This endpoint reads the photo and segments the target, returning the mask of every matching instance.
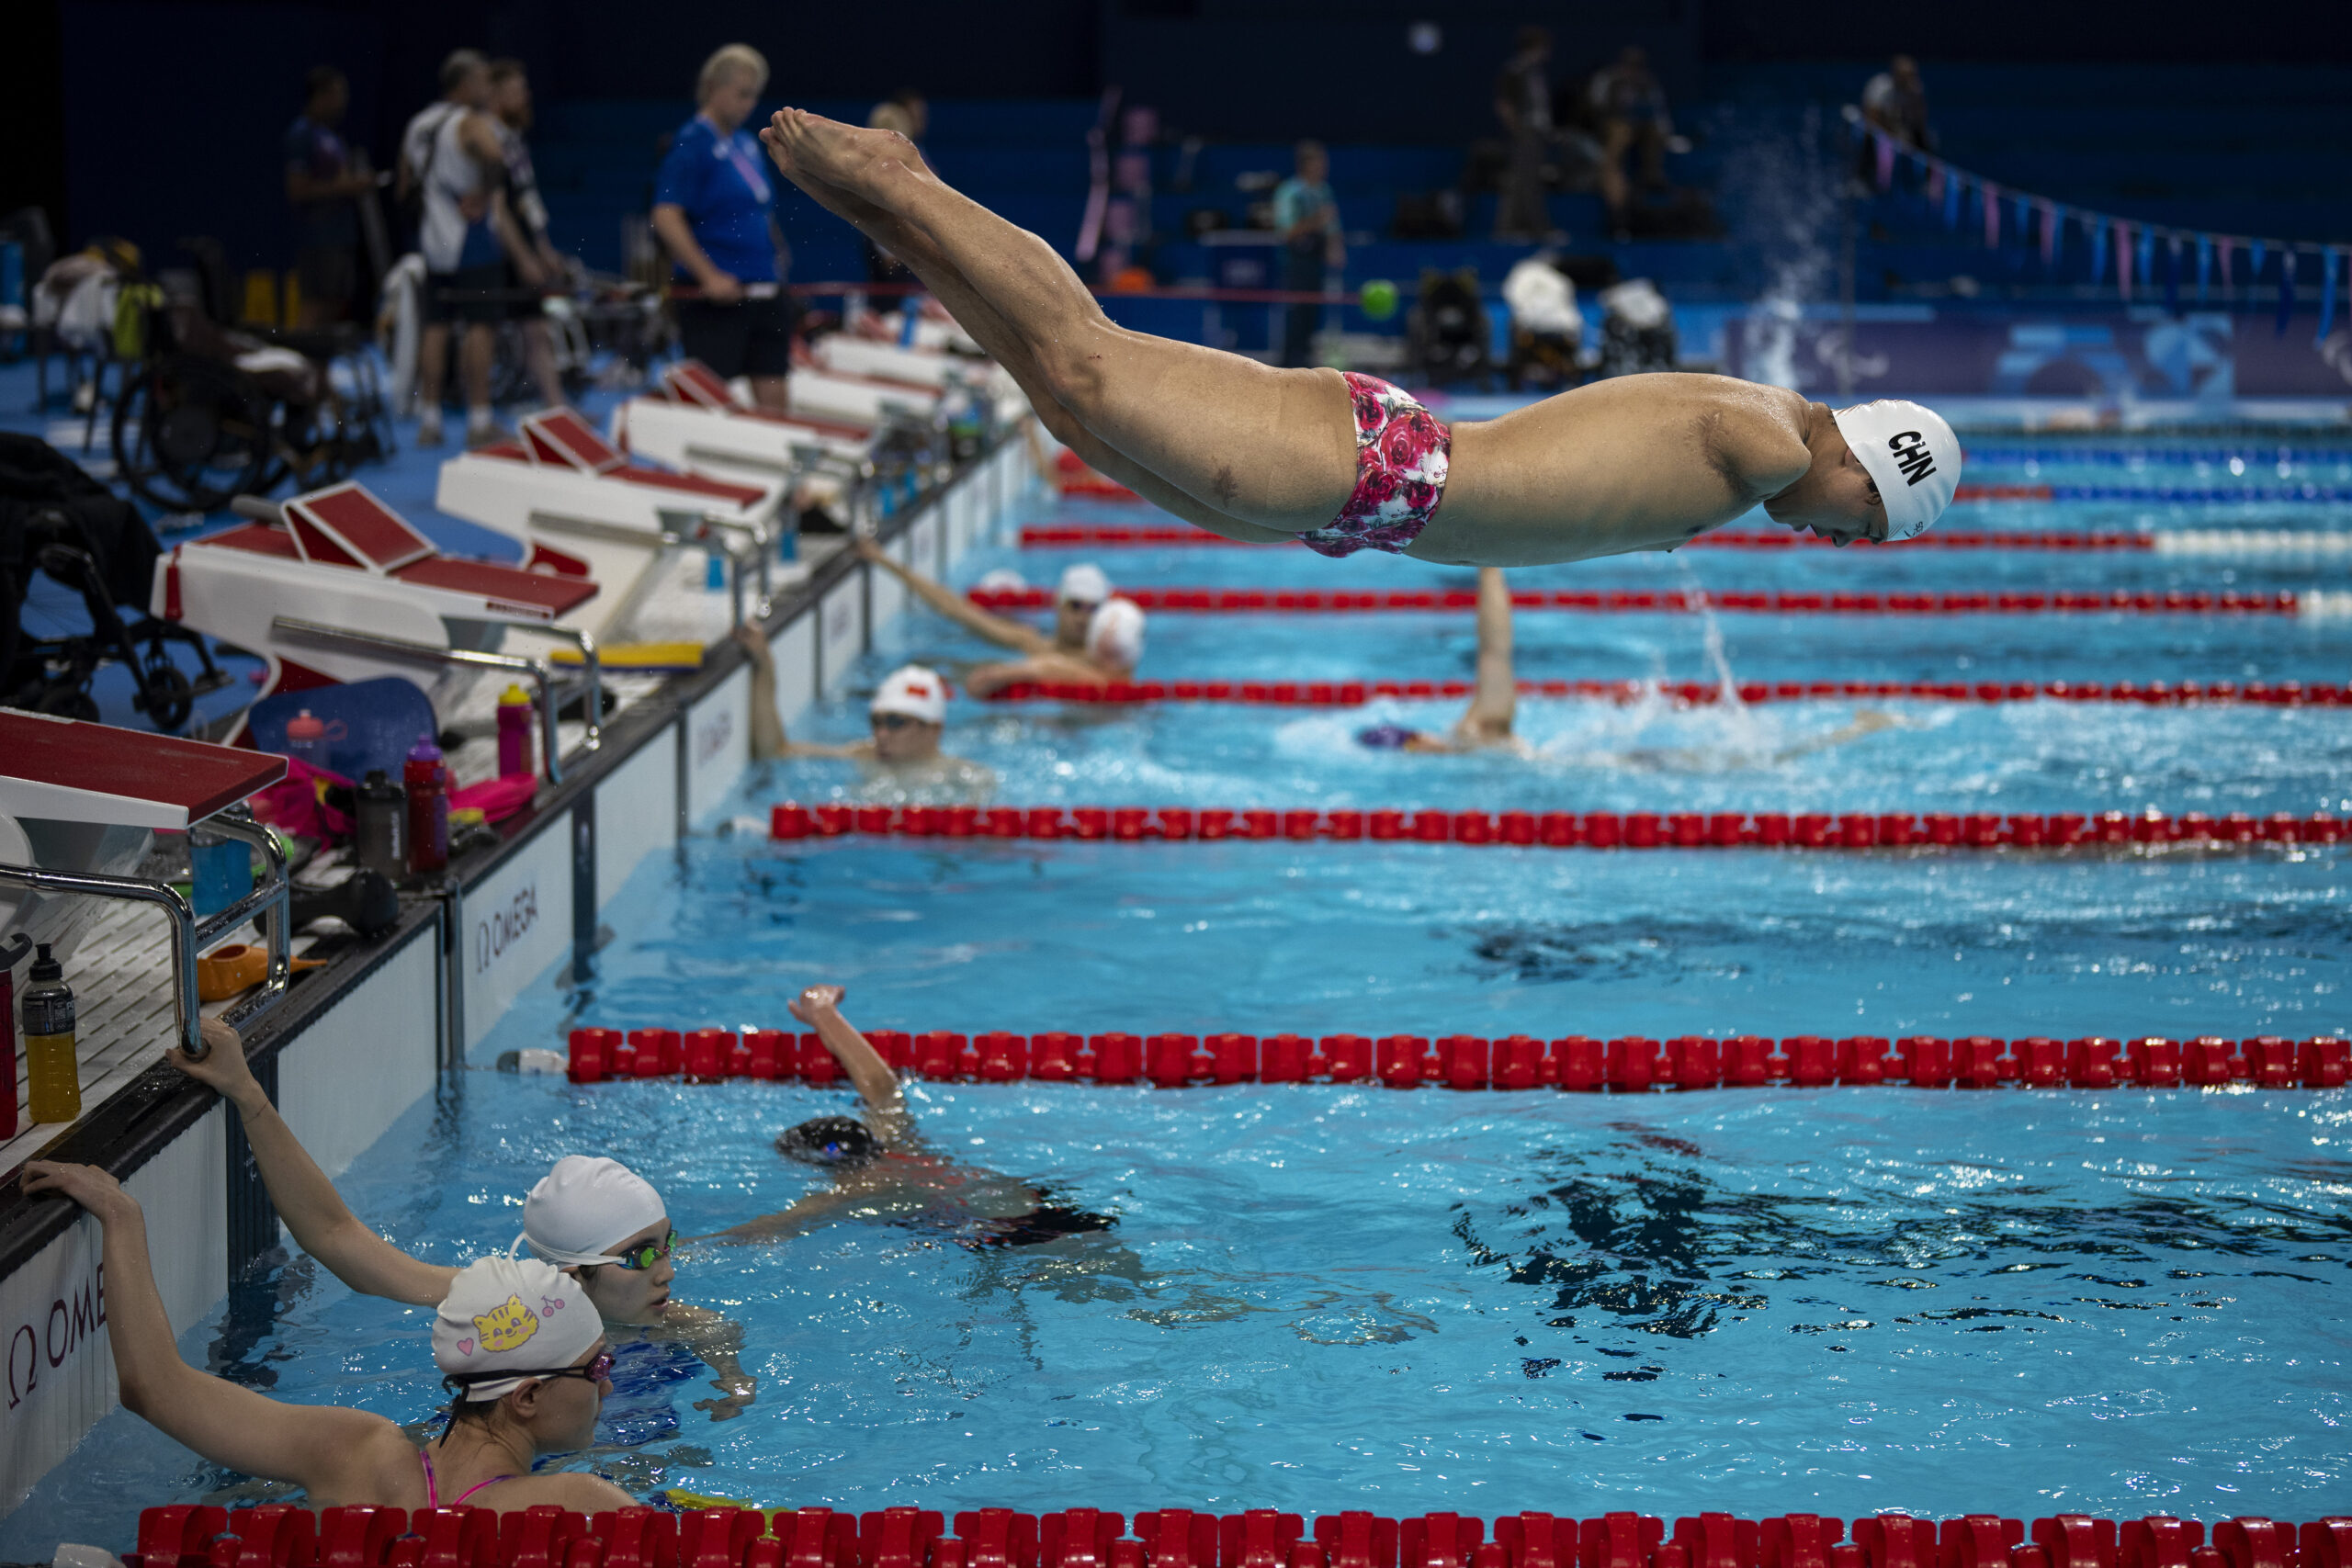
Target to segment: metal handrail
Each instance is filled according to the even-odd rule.
[[[587,723],[582,749],[590,752],[600,749],[603,692],[599,654],[594,638],[583,628],[556,624],[514,623],[514,629],[542,634],[572,642],[581,651],[583,669],[583,715]]]
[[[538,688],[547,779],[551,784],[562,782],[556,695],[557,680],[548,662],[510,655],[446,648],[370,633],[363,633],[283,615],[272,617],[273,635],[295,638],[326,649],[385,655],[424,664],[455,665],[506,671],[529,677]],[[592,711],[585,716],[591,747],[599,742],[600,714]]]
[[[202,1059],[210,1049],[202,1037],[196,958],[201,946],[261,914],[268,958],[268,973],[259,990],[222,1013],[223,1021],[237,1027],[267,1009],[286,991],[290,976],[290,882],[282,846],[241,807],[232,807],[198,824],[262,849],[269,873],[268,879],[226,908],[198,921],[187,897],[170,885],[151,879],[33,866],[0,864],[0,881],[48,892],[144,902],[164,909],[170,924],[177,1046],[192,1059]]]

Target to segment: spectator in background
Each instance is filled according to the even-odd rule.
[[[357,165],[337,131],[348,107],[348,84],[342,71],[322,64],[309,72],[304,111],[286,132],[283,155],[287,197],[294,210],[297,237],[296,271],[300,292],[299,328],[314,329],[345,319],[357,289],[360,233],[356,198],[374,186],[373,175]]]
[[[1648,66],[1645,49],[1628,44],[1616,62],[1594,73],[1589,85],[1589,102],[1600,133],[1602,156],[1599,180],[1613,230],[1621,239],[1626,235],[1631,207],[1631,180],[1625,166],[1628,152],[1639,152],[1641,182],[1645,188],[1657,189],[1665,186],[1664,156],[1674,135],[1663,88]]]
[[[443,438],[442,390],[446,380],[451,329],[458,330],[458,365],[467,403],[467,440],[474,446],[496,439],[490,387],[496,329],[508,311],[510,263],[532,288],[539,283],[538,265],[524,243],[506,201],[504,152],[497,123],[487,111],[489,79],[486,62],[468,71],[481,89],[474,98],[440,118],[416,164],[421,207],[419,246],[425,266],[424,295],[426,325],[418,348],[419,446],[437,446]]]
[[[1932,151],[1934,144],[1923,84],[1916,60],[1905,53],[1892,57],[1888,69],[1872,76],[1862,90],[1861,106],[1865,119],[1903,144],[1923,151]]]
[[[756,49],[739,43],[722,46],[705,62],[697,81],[697,114],[678,132],[657,177],[652,225],[674,262],[678,281],[694,285],[699,295],[675,301],[683,351],[727,378],[749,376],[758,406],[779,412],[786,411],[794,321],[791,304],[781,289],[788,266],[789,251],[773,215],[774,192],[761,144],[742,128],[768,79],[768,63]]]
[[[1295,147],[1295,174],[1276,186],[1272,200],[1274,224],[1284,243],[1283,289],[1298,293],[1323,293],[1329,274],[1344,266],[1344,236],[1329,178],[1329,156],[1322,142],[1304,140]],[[1285,306],[1283,367],[1313,367],[1316,364],[1313,341],[1323,317],[1322,305],[1293,302]]]
[[[490,91],[487,60],[476,50],[462,48],[452,51],[444,61],[438,75],[443,96],[411,118],[402,132],[394,179],[395,204],[401,211],[405,227],[413,232],[421,226],[420,189],[423,174],[430,159],[434,141],[446,120],[469,109],[480,109],[487,104]]]
[[[1544,198],[1544,169],[1555,139],[1549,68],[1553,41],[1548,28],[1529,24],[1518,31],[1513,52],[1496,81],[1495,109],[1509,140],[1509,154],[1498,202],[1494,236],[1498,241],[1539,240],[1552,228]]]
[[[526,136],[534,120],[527,72],[522,61],[504,57],[490,63],[491,107],[503,157],[506,198],[525,255],[535,274],[526,279],[522,265],[510,259],[508,315],[518,323],[526,361],[545,406],[555,407],[566,401],[544,308],[537,291],[560,287],[569,269],[549,241],[548,211],[538,187]]]

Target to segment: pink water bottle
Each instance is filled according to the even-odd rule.
[[[536,715],[529,695],[517,684],[510,684],[497,704],[498,774],[502,778],[536,773],[532,731]]]

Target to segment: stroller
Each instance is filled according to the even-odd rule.
[[[385,410],[363,336],[356,326],[315,332],[277,332],[235,325],[230,271],[218,242],[197,238],[181,243],[198,265],[130,295],[146,312],[138,325],[136,362],[128,367],[113,412],[110,438],[119,474],[134,493],[166,511],[216,512],[240,494],[265,494],[291,476],[303,490],[335,482],[391,450]],[[339,361],[349,366],[341,388],[330,370]]]
[[[231,683],[200,636],[139,610],[126,622],[121,606],[147,604],[161,547],[136,509],[109,491],[46,443],[27,435],[0,433],[0,705],[71,718],[96,720],[100,713],[88,687],[102,663],[119,662],[132,676],[134,705],[163,733],[175,732],[191,717],[196,696]],[[79,593],[92,629],[51,638],[26,638],[22,625],[22,608],[36,570]],[[170,655],[175,643],[194,649],[201,673],[193,682]]]
[[[1408,315],[1408,362],[1416,375],[1431,385],[1474,378],[1483,380],[1490,371],[1490,326],[1475,269],[1465,268],[1446,275],[1429,268],[1422,272],[1417,300]]]

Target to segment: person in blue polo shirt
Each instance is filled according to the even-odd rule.
[[[725,378],[750,377],[757,403],[779,412],[786,408],[794,311],[782,288],[790,254],[773,215],[774,189],[762,147],[742,127],[768,80],[768,64],[757,50],[739,43],[723,46],[709,57],[698,76],[697,114],[678,132],[657,176],[651,224],[674,261],[676,280],[695,292],[674,301],[683,351]]]

